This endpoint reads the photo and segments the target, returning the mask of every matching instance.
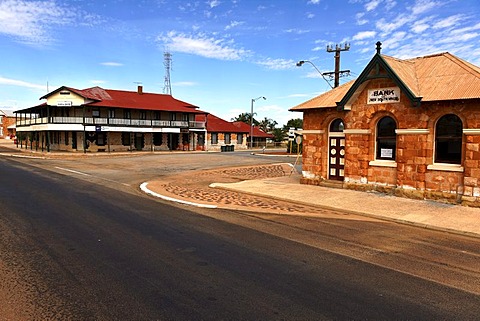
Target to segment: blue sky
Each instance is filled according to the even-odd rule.
[[[165,72],[163,55],[166,49],[172,54],[171,84],[173,97],[186,101],[227,120],[244,112],[250,112],[251,99],[264,95],[268,100],[257,100],[254,105],[257,119],[270,118],[283,125],[290,119],[302,117],[302,113],[291,113],[288,109],[329,89],[329,85],[310,64],[295,67],[298,60],[311,60],[321,72],[334,71],[334,55],[326,51],[327,45],[350,43],[350,50],[341,53],[341,69],[351,69],[351,75],[341,79],[341,83],[356,78],[375,53],[375,42],[382,41],[382,54],[403,58],[409,58],[447,51],[480,66],[480,2],[476,0],[275,0],[201,0],[197,1],[161,0],[49,0],[37,1],[15,0],[0,0],[0,109],[20,109],[39,104],[39,98],[47,92],[47,83],[50,91],[64,85],[81,89],[98,86],[108,89],[135,90],[138,82],[142,83],[145,92],[163,93]]]

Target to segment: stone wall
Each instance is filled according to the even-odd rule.
[[[328,177],[328,150],[329,124],[338,117],[344,120],[346,145],[344,187],[362,190],[377,190],[403,196],[421,199],[425,198],[476,206],[480,206],[480,100],[422,102],[421,107],[413,107],[407,97],[402,93],[399,102],[393,103],[368,105],[367,100],[368,90],[397,86],[389,79],[370,80],[366,87],[361,91],[351,106],[351,110],[339,111],[335,107],[304,110],[303,171],[302,183],[311,184],[323,184]],[[461,166],[452,167],[434,164],[435,132],[435,124],[440,117],[450,113],[456,114],[462,121],[464,131],[462,148],[463,158]],[[375,161],[377,122],[384,116],[392,117],[396,121],[397,129],[396,162]]]

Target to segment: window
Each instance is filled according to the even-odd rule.
[[[396,124],[393,118],[387,116],[380,119],[377,125],[376,152],[376,160],[395,160],[396,150],[396,135],[395,131],[396,127]]]
[[[438,163],[461,164],[462,138],[463,125],[459,117],[453,114],[448,114],[441,117],[438,121],[435,128],[435,162]]]
[[[211,144],[218,144],[218,134],[216,133],[212,133],[211,136]]]
[[[108,112],[108,118],[115,118],[115,110],[113,109],[109,109]]]
[[[92,112],[92,116],[95,117],[100,117],[100,113],[99,109],[93,109]]]
[[[130,110],[124,110],[124,118],[127,119],[131,119],[131,114]]]
[[[238,145],[242,145],[243,143],[243,134],[237,134],[237,143]]]
[[[97,145],[100,146],[105,146],[105,140],[106,142],[105,133],[97,133]]]
[[[140,119],[142,120],[146,120],[147,116],[147,115],[146,111],[140,111]]]
[[[331,123],[330,128],[330,132],[343,132],[344,128],[344,124],[342,119],[336,119]]]
[[[163,141],[163,134],[161,133],[153,133],[153,142],[155,146],[159,146],[162,145]]]
[[[226,133],[225,136],[225,144],[231,144],[231,135],[230,133]]]
[[[122,145],[125,146],[130,146],[131,144],[131,137],[130,133],[126,132],[122,132]]]

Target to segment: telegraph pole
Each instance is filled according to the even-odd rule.
[[[325,75],[332,77],[333,74],[334,76],[334,88],[335,88],[339,86],[339,78],[343,76],[349,75],[350,71],[351,70],[340,70],[340,52],[343,51],[347,51],[350,49],[350,45],[346,43],[345,43],[343,48],[337,44],[336,44],[334,49],[331,45],[327,45],[327,52],[332,53],[330,52],[335,52],[335,71],[333,72],[326,72],[322,74]]]

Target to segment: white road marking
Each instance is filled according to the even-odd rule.
[[[146,193],[151,195],[165,200],[179,203],[198,207],[209,208],[216,208],[219,206],[215,205],[212,205],[196,203],[177,199],[163,195],[154,192],[147,188],[148,183],[146,182],[145,182],[140,185],[140,189]]]
[[[69,172],[80,175],[91,177],[95,177],[102,180],[114,183],[119,184],[126,186],[130,186],[130,184],[122,183],[112,180],[105,178],[94,176],[90,174],[89,174],[74,170],[60,167],[54,167],[57,169]]]

